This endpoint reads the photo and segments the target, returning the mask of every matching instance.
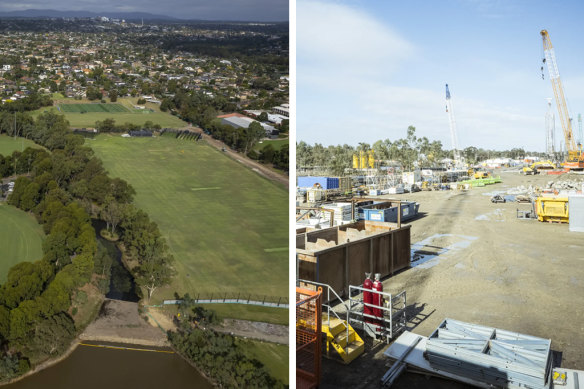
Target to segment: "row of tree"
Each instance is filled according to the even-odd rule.
[[[42,107],[52,106],[53,101],[49,95],[39,94],[33,91],[27,96],[21,99],[12,102],[8,102],[0,105],[0,111],[9,112],[19,112],[30,111],[38,109]]]
[[[27,149],[23,154],[28,154],[27,164],[15,164],[17,173],[31,169],[30,177],[24,176],[17,178],[12,195],[8,199],[8,203],[27,211],[32,211],[47,235],[43,243],[43,257],[35,262],[20,262],[8,271],[7,281],[0,287],[0,343],[2,350],[0,357],[5,363],[0,365],[0,378],[7,379],[22,374],[28,370],[31,364],[61,354],[68,346],[78,331],[69,311],[74,293],[91,279],[97,247],[94,230],[91,224],[89,215],[57,181],[50,152],[40,149]],[[23,160],[14,153],[10,158]]]
[[[444,149],[441,141],[431,141],[425,137],[417,137],[415,133],[415,127],[409,125],[405,138],[394,140],[387,139],[377,141],[371,145],[366,143],[359,143],[358,146],[342,145],[324,147],[320,144],[310,145],[302,141],[297,144],[296,152],[297,156],[297,164],[298,168],[309,167],[318,167],[328,170],[332,174],[341,175],[348,168],[352,167],[353,155],[372,150],[376,161],[380,163],[397,163],[405,169],[410,170],[415,167],[435,167],[440,166],[442,160],[446,158],[453,158],[453,151]],[[524,150],[519,148],[502,151],[488,150],[471,146],[459,151],[469,165],[491,158],[522,158],[528,153]],[[543,153],[532,152],[528,154],[543,156]]]
[[[132,203],[135,192],[129,184],[118,178],[110,178],[99,160],[89,147],[84,146],[84,138],[68,131],[68,124],[61,115],[48,112],[39,115],[35,121],[25,115],[22,122],[27,123],[22,132],[47,149],[29,148],[6,157],[0,156],[0,172],[2,177],[17,175],[13,191],[7,202],[34,215],[47,235],[43,243],[43,258],[33,263],[19,263],[9,270],[7,282],[0,287],[0,378],[7,379],[23,373],[34,363],[59,354],[68,346],[78,330],[70,314],[72,297],[80,287],[90,281],[92,272],[96,273],[94,280],[99,288],[104,291],[104,280],[109,274],[111,259],[98,247],[95,232],[91,222],[91,218],[104,220],[111,233],[119,232],[138,284],[151,296],[157,288],[169,282],[173,274],[172,258],[156,224],[150,220],[147,214],[135,207]]]
[[[151,121],[145,121],[143,126],[138,126],[140,125],[130,123],[126,123],[118,125],[113,118],[107,118],[103,120],[95,122],[95,128],[98,132],[103,133],[122,133],[130,131],[142,129],[143,128],[151,130],[160,130],[161,128],[160,124],[155,124]]]
[[[252,150],[248,155],[251,159],[256,159],[261,162],[267,164],[272,164],[276,168],[285,171],[289,171],[289,145],[287,144],[283,145],[280,149],[276,150],[270,143],[262,148],[259,152]]]

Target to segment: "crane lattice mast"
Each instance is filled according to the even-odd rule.
[[[551,156],[555,154],[555,118],[554,114],[552,110],[552,98],[547,98],[548,105],[548,109],[546,113],[545,119],[546,137],[546,153]]]
[[[449,89],[448,84],[446,84],[446,111],[449,115],[449,122],[450,126],[451,140],[453,152],[453,158],[455,162],[460,160],[459,153],[456,125],[452,104],[451,97]]]
[[[553,89],[558,112],[564,135],[565,140],[566,150],[570,154],[568,160],[578,159],[576,143],[574,139],[570,117],[567,106],[564,91],[555,57],[555,53],[547,30],[542,30],[540,33],[542,37],[545,58],[543,60],[547,65],[549,75]]]

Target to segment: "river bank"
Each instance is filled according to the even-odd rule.
[[[100,311],[99,315],[85,330],[79,337],[81,340],[114,342],[136,344],[148,346],[168,347],[168,342],[165,334],[160,328],[154,327],[148,323],[140,316],[138,304],[133,302],[106,299]]]
[[[23,375],[17,377],[5,382],[0,382],[0,387],[9,385],[20,381],[28,377],[38,373],[55,365],[67,358],[74,352],[79,345],[79,341],[77,338],[66,351],[60,356],[56,358],[48,360],[36,366]]]

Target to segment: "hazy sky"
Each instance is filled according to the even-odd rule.
[[[117,11],[130,12],[145,12],[171,16],[183,19],[189,19],[255,21],[288,21],[288,0],[167,0],[163,1],[157,0],[31,0],[0,0],[0,11],[11,11],[33,9],[82,10],[100,12],[113,12]]]
[[[431,140],[441,140],[445,148],[451,148],[448,115],[445,110],[445,83],[450,85],[460,148],[471,146],[501,149],[524,147],[530,150],[545,151],[545,131],[544,122],[548,97],[554,97],[546,68],[543,81],[540,69],[543,52],[540,30],[547,29],[555,49],[558,66],[568,100],[576,139],[578,139],[578,113],[584,113],[584,22],[584,2],[575,1],[501,0],[381,1],[371,0],[297,0],[297,138],[309,143],[342,144],[372,143],[377,140],[404,138],[408,125],[414,125],[418,136],[426,136]],[[560,123],[556,112],[556,148],[563,137]]]

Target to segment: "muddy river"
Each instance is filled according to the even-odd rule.
[[[13,384],[6,386],[7,389],[29,389],[48,388],[71,389],[97,389],[162,388],[212,388],[212,386],[202,375],[179,356],[168,349],[147,347],[147,349],[157,351],[145,351],[129,350],[125,348],[145,348],[140,346],[99,342],[83,342],[68,358],[53,366]],[[88,346],[88,344],[122,348],[109,348]]]

